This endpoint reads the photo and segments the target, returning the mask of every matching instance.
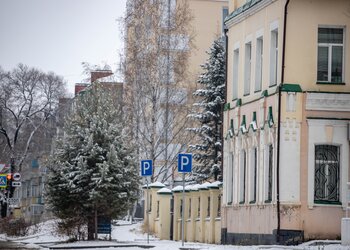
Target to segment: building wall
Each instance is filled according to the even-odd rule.
[[[281,94],[281,105],[279,105],[278,88],[282,78],[282,58],[284,7],[287,1],[240,1],[230,1],[230,13],[238,8],[256,2],[254,6],[245,10],[227,22],[229,27],[228,60],[227,103],[224,118],[224,134],[226,138],[224,146],[224,202],[222,222],[222,243],[246,244],[269,244],[279,242],[290,244],[307,239],[337,239],[340,235],[340,221],[347,203],[346,190],[346,183],[349,179],[349,143],[347,131],[350,119],[349,71],[346,66],[350,58],[348,47],[349,43],[349,33],[347,29],[350,23],[349,15],[350,5],[348,1],[311,1],[293,0],[289,1],[286,31],[286,47],[283,88]],[[318,27],[330,27],[344,27],[344,75],[343,82],[339,84],[317,84],[318,40]],[[320,144],[335,145],[340,148],[339,204],[314,203],[315,185],[315,146]],[[277,132],[278,112],[280,108],[281,113],[280,134],[280,185],[280,220],[281,230],[278,239],[277,234]],[[250,177],[252,160],[251,151],[253,147],[258,147],[257,188],[257,201],[251,203],[249,197],[252,187]],[[272,195],[271,202],[265,200],[268,157],[266,150],[271,143],[273,147]],[[263,61],[261,90],[255,91],[258,37],[263,37]],[[278,42],[277,77],[276,85],[271,86],[272,50],[273,35],[271,31],[278,29]],[[250,92],[246,92],[245,85],[246,76],[249,45],[251,53]],[[242,150],[247,151],[245,176],[241,167],[243,155]],[[238,69],[234,72],[234,52],[239,49]],[[242,203],[241,195],[243,188],[241,181],[245,180],[245,198]],[[253,121],[253,112],[256,112],[256,131],[250,125]],[[237,75],[237,93],[232,85]],[[270,124],[271,118],[271,112],[274,122]],[[246,125],[242,126],[244,118]]]
[[[189,67],[191,74],[194,79],[192,87],[194,87],[197,85],[196,81],[199,73],[202,71],[200,65],[204,63],[208,57],[206,53],[209,49],[213,42],[215,40],[223,35],[223,8],[228,8],[228,0],[190,0],[188,2],[189,6],[192,11],[193,17],[192,25],[194,30],[195,35],[194,40],[194,44],[195,48],[191,52],[191,56],[189,62]]]
[[[238,79],[239,86],[238,89],[238,93],[234,93],[240,98],[242,98],[243,103],[249,102],[257,99],[260,97],[263,90],[267,90],[272,93],[276,90],[276,86],[269,87],[270,74],[269,76],[270,69],[269,65],[270,55],[270,45],[271,29],[278,28],[278,45],[282,44],[283,20],[283,1],[262,1],[265,2],[271,2],[269,5],[243,20],[232,20],[227,23],[229,27],[228,37],[229,41],[228,46],[227,88],[227,102],[231,102],[231,106],[235,106],[233,88],[233,52],[239,48],[239,52]],[[251,65],[254,66],[256,57],[256,38],[263,36],[263,47],[264,63],[262,71],[262,91],[255,92],[254,88],[255,79],[254,68],[252,67],[250,90],[251,90],[249,95],[244,95],[243,90],[244,78],[245,44],[251,42],[251,50],[252,52]],[[277,79],[280,79],[281,52],[278,54]]]
[[[193,190],[188,189],[185,193],[184,218],[184,241],[189,242],[220,243],[221,237],[221,220],[220,216],[221,200],[219,197],[221,197],[222,189],[217,185],[214,187],[209,187]],[[167,240],[172,239],[178,241],[182,240],[182,224],[181,203],[183,193],[178,188],[176,191],[163,193],[162,190],[157,190],[151,187],[150,191],[152,194],[153,205],[159,201],[159,216],[157,216],[156,209],[157,208],[152,205],[152,209],[149,213],[149,230],[161,239]],[[148,223],[147,215],[145,216],[144,226],[147,227]],[[173,199],[173,208],[170,207],[171,199]],[[144,211],[146,215],[147,212],[146,208]],[[173,233],[171,236],[171,229]]]
[[[318,26],[345,27],[345,41],[348,46],[350,39],[350,33],[349,29],[350,19],[350,3],[346,0],[334,0],[336,1],[321,0],[316,2],[299,0],[291,0],[288,9],[288,15],[286,43],[286,60],[285,83],[297,83],[302,84],[303,90],[312,91],[324,91],[337,92],[350,91],[350,70],[346,69],[350,61],[350,50],[345,45],[345,78],[344,85],[326,84],[316,84],[317,80],[317,52]]]

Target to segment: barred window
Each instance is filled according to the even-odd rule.
[[[314,199],[315,203],[339,203],[339,188],[340,172],[339,163],[340,155],[338,146],[330,145],[315,145],[315,180]]]

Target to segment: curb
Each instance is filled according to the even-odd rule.
[[[78,249],[91,249],[106,248],[115,247],[113,248],[124,247],[137,247],[145,249],[147,249],[155,247],[156,246],[151,245],[147,245],[129,244],[118,244],[114,245],[104,245],[92,246],[94,245],[88,246],[53,246],[48,248],[54,250],[58,249],[61,250]]]

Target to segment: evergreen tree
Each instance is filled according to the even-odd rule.
[[[188,129],[196,134],[197,139],[197,143],[189,146],[189,147],[193,152],[193,156],[196,161],[194,166],[193,175],[196,181],[201,181],[213,178],[217,180],[221,173],[222,143],[222,137],[221,130],[223,113],[222,112],[222,106],[224,102],[225,74],[225,53],[222,39],[217,39],[212,45],[208,53],[209,57],[205,64],[201,65],[203,72],[199,77],[198,82],[202,87],[201,89],[197,89],[193,94],[199,100],[193,104],[197,112],[190,115],[191,117],[201,125],[198,127]]]
[[[95,216],[102,216],[109,219],[113,219],[122,214],[129,208],[136,199],[139,186],[139,174],[132,146],[123,125],[119,107],[117,107],[110,90],[96,85],[78,97],[72,113],[68,118],[65,125],[65,137],[59,141],[51,159],[50,172],[47,183],[47,199],[55,216],[69,223],[80,222],[88,225],[88,238],[93,239]]]

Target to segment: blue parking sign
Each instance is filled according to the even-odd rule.
[[[187,154],[183,153],[178,155],[178,172],[184,173],[188,173],[192,171],[192,154]]]
[[[153,170],[153,165],[152,160],[141,160],[141,176],[152,176]]]
[[[5,174],[0,174],[0,188],[6,188],[7,186],[7,175]]]

